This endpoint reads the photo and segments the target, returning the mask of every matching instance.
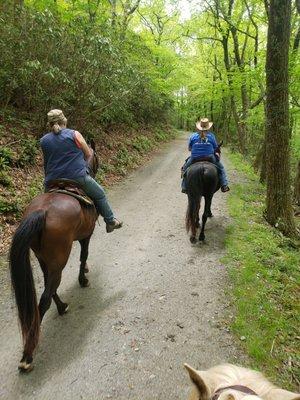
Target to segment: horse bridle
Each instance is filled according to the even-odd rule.
[[[257,396],[257,394],[251,389],[245,386],[241,385],[233,385],[231,386],[223,387],[219,389],[216,391],[215,392],[211,398],[211,400],[218,400],[219,397],[223,391],[230,389],[236,390],[243,393]]]
[[[90,165],[88,165],[88,169],[91,176],[94,177],[95,177],[96,174],[99,166],[99,162],[97,154],[95,150],[93,149],[92,148],[93,153],[93,157],[92,157]]]

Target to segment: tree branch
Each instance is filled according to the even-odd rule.
[[[249,109],[252,109],[259,105],[264,99],[266,95],[266,93],[262,93],[260,97],[257,100],[250,104]]]

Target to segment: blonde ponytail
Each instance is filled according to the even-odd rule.
[[[52,130],[54,134],[58,134],[62,128],[61,127],[58,123],[56,123],[52,126]]]

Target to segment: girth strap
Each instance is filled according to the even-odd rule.
[[[221,388],[216,391],[211,399],[212,400],[218,400],[219,397],[223,391],[230,389],[236,390],[246,394],[255,395],[257,396],[257,394],[251,389],[245,386],[241,385],[232,385],[234,386],[229,386]]]

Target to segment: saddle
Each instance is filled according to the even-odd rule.
[[[61,193],[69,195],[75,198],[82,204],[86,206],[94,207],[94,203],[92,199],[86,195],[84,191],[79,183],[75,181],[67,179],[58,179],[54,180],[50,180],[48,184],[46,189],[46,193]]]
[[[208,162],[213,163],[210,157],[202,157],[192,160],[192,164],[199,162],[205,161]]]

